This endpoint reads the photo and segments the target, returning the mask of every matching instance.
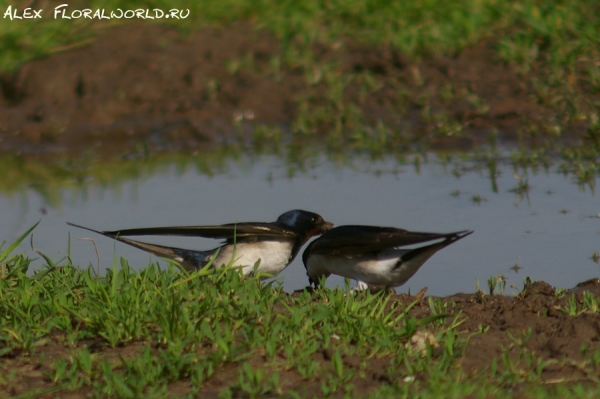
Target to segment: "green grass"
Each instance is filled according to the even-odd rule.
[[[589,292],[582,292],[581,298],[577,299],[575,293],[568,298],[567,302],[561,309],[564,313],[570,316],[578,316],[585,313],[592,314],[597,314],[600,310],[600,302],[598,298],[593,295]]]
[[[19,255],[8,256],[14,244],[2,254],[2,278],[0,282],[0,328],[1,356],[23,356],[32,358],[43,351],[50,340],[64,347],[64,357],[54,357],[45,379],[52,382],[51,390],[91,389],[96,395],[116,395],[120,397],[138,397],[144,392],[163,392],[168,384],[183,379],[200,389],[206,379],[231,364],[242,364],[238,382],[229,388],[253,395],[280,389],[276,375],[254,369],[243,362],[260,354],[266,367],[282,370],[296,370],[305,378],[317,378],[322,367],[314,357],[324,349],[333,351],[331,362],[334,373],[328,377],[326,390],[337,390],[345,384],[340,379],[354,377],[344,369],[340,353],[350,353],[367,359],[405,352],[404,345],[419,328],[444,316],[434,315],[420,320],[407,316],[408,308],[387,307],[391,299],[380,295],[352,296],[342,290],[324,291],[311,295],[307,292],[293,298],[271,285],[264,285],[257,279],[243,279],[240,274],[229,269],[203,270],[189,274],[179,273],[174,267],[164,271],[153,265],[139,272],[133,271],[123,259],[102,277],[97,276],[92,268],[78,269],[68,262],[60,266],[51,261],[41,270],[28,275],[29,260]],[[92,340],[105,350],[142,342],[144,347],[131,359],[121,358],[110,360],[85,348]],[[448,365],[459,349],[450,343],[444,360]],[[440,338],[453,331],[439,328]],[[9,376],[0,387],[14,383]]]
[[[459,398],[469,395],[488,398],[523,397],[511,394],[515,387],[527,397],[544,398],[560,393],[583,399],[599,392],[583,380],[569,380],[569,384],[556,386],[542,377],[542,370],[560,365],[567,367],[568,360],[544,360],[526,347],[532,331],[509,336],[518,356],[502,356],[475,372],[464,373],[459,366],[470,337],[488,331],[482,327],[479,333],[463,331],[461,326],[466,318],[461,312],[447,318],[457,304],[429,298],[429,315],[414,316],[409,313],[416,302],[403,306],[383,292],[352,294],[347,289],[304,291],[293,295],[285,294],[277,284],[265,285],[255,278],[246,279],[230,268],[183,273],[173,266],[165,270],[153,265],[135,272],[123,258],[104,276],[98,276],[92,268],[77,268],[67,258],[56,263],[44,256],[47,263],[41,270],[29,271],[30,259],[10,253],[36,226],[0,253],[0,396],[9,392],[22,398],[76,392],[89,397],[186,397],[203,396],[207,389],[218,390],[219,397],[304,396],[391,397]],[[591,373],[600,366],[600,352],[595,351],[576,367]],[[590,295],[582,309],[575,305],[574,313],[597,311],[597,299]],[[420,348],[410,339],[429,331],[428,344]]]

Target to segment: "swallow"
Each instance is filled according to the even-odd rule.
[[[127,229],[111,231],[100,231],[67,222],[68,225],[88,230],[112,238],[160,257],[176,260],[187,270],[202,269],[215,256],[212,267],[222,267],[229,264],[233,258],[234,266],[241,267],[243,274],[247,276],[254,274],[256,265],[256,272],[276,275],[291,263],[303,245],[312,237],[332,228],[333,224],[326,221],[318,214],[301,210],[291,210],[280,215],[276,221],[271,223],[257,222],[247,222],[208,226],[183,226]],[[128,236],[155,236],[153,235],[168,236],[202,237],[226,240],[220,247],[209,250],[191,250],[146,243],[126,238]]]
[[[468,230],[445,234],[416,232],[390,227],[347,225],[330,229],[308,245],[302,257],[311,285],[318,287],[321,278],[334,274],[353,279],[358,283],[355,290],[364,290],[370,285],[375,286],[394,287],[401,286],[409,280],[430,257],[443,248],[465,237],[473,232]],[[419,244],[428,244],[414,248]]]

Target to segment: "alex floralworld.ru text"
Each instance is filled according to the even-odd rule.
[[[184,19],[188,17],[190,13],[189,9],[184,10],[172,9],[166,11],[159,9],[146,9],[126,10],[118,9],[110,11],[103,9],[80,9],[68,10],[68,4],[63,4],[54,8],[52,15],[54,19],[77,19],[81,18],[94,19],[119,19],[123,18],[128,19],[136,18],[139,19],[161,19],[163,18]],[[26,8],[21,11],[14,7],[9,5],[3,14],[3,18],[12,20],[33,19],[42,19],[43,9]]]

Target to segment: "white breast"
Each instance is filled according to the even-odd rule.
[[[376,258],[371,256],[345,256],[313,255],[309,257],[307,264],[307,271],[310,277],[315,281],[320,275],[324,275],[334,274],[364,282],[368,284],[375,285],[396,286],[402,284],[415,273],[408,272],[401,267],[397,267],[402,255],[408,251],[405,250],[392,249],[381,251]]]
[[[233,266],[241,266],[244,275],[250,275],[254,270],[254,266],[260,259],[260,263],[257,271],[274,275],[279,273],[289,264],[293,246],[293,242],[289,241],[260,241],[251,243],[240,243],[236,244],[234,254],[234,247],[230,245],[222,247],[214,263],[214,267],[222,267],[227,265],[234,259]]]

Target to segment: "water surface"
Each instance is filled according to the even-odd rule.
[[[191,169],[183,172],[176,168],[124,183],[116,189],[89,185],[86,189],[64,189],[59,207],[50,207],[33,188],[20,195],[0,196],[0,239],[10,242],[41,218],[41,222],[34,232],[34,246],[56,260],[66,255],[71,232],[71,258],[76,265],[97,267],[96,254],[92,242],[77,240],[82,237],[92,237],[98,246],[101,270],[112,266],[114,256],[127,258],[133,267],[140,268],[158,259],[144,252],[93,233],[67,226],[67,221],[102,230],[153,226],[211,224],[251,221],[273,221],[282,212],[298,208],[317,212],[336,224],[365,224],[397,227],[424,232],[448,232],[471,229],[476,233],[437,253],[398,291],[415,293],[427,285],[429,294],[440,295],[474,291],[476,278],[486,290],[489,276],[503,274],[511,284],[521,288],[524,276],[546,281],[557,287],[571,287],[580,282],[599,275],[599,266],[590,259],[593,253],[600,250],[600,201],[590,189],[584,190],[571,182],[570,178],[554,172],[529,172],[527,178],[530,188],[526,196],[511,191],[524,176],[515,176],[512,167],[499,165],[495,185],[486,172],[466,172],[459,177],[435,160],[418,166],[411,164],[404,165],[391,158],[381,162],[357,161],[351,166],[337,166],[325,160],[317,162],[314,167],[291,178],[287,168],[275,157],[263,157],[248,163],[231,163],[226,173],[210,177]],[[279,277],[287,291],[305,287],[308,281],[299,256]],[[207,249],[217,245],[214,240],[144,237],[147,241],[189,248]],[[343,279],[331,277],[328,285],[343,284]],[[20,248],[34,258],[28,242]],[[518,272],[511,268],[516,264],[521,268]],[[41,267],[41,259],[33,263]]]

